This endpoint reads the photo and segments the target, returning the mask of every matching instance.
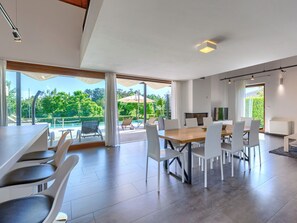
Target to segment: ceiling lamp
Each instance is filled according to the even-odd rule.
[[[199,45],[197,45],[198,50],[203,53],[208,53],[213,51],[216,50],[217,47],[216,43],[208,40],[205,41]]]
[[[251,79],[252,81],[255,80],[254,76],[252,75]]]
[[[0,10],[3,16],[6,20],[9,25],[12,29],[12,32],[14,39],[15,42],[21,42],[21,36],[19,32],[17,27],[14,24],[5,10],[1,3],[0,4]]]

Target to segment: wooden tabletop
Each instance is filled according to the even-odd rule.
[[[206,136],[206,130],[201,127],[194,127],[190,128],[185,128],[173,130],[160,130],[159,133],[159,137],[168,140],[178,143],[183,143],[196,142],[205,140]],[[232,132],[233,126],[229,125],[227,125],[226,129],[222,131],[222,136],[225,136],[232,135]],[[245,129],[246,133],[249,130]]]

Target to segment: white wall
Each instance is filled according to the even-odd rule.
[[[278,118],[286,120],[294,121],[294,129],[297,129],[297,99],[296,101],[297,93],[297,68],[291,68],[286,70],[284,77],[284,86],[279,86],[280,71],[277,71],[255,75],[255,80],[251,81],[249,76],[246,79],[247,84],[251,84],[264,83],[265,85],[265,131],[268,132],[270,131],[269,121],[273,118]],[[238,71],[232,71],[232,74],[226,75],[221,75],[221,77],[235,76],[252,72],[259,71],[266,69],[271,69],[290,65],[297,64],[297,57],[293,57],[280,61],[276,61],[269,63],[242,69]],[[230,85],[227,84],[228,92],[228,96],[229,118],[234,119],[235,104],[234,83]]]
[[[0,17],[0,36],[1,40],[0,47],[0,58],[10,60],[20,61],[58,66],[80,68],[80,44],[82,33],[82,27],[85,10],[81,8],[70,5],[57,0],[35,0],[17,1],[17,25],[16,22],[16,0],[3,0],[1,3],[17,26],[22,36],[22,43],[14,43],[11,30],[2,15]]]
[[[84,55],[93,32],[100,11],[103,3],[103,0],[91,0],[85,25],[84,31],[82,37],[80,49],[80,57],[82,61],[84,56]]]
[[[212,78],[208,77],[204,79],[197,79],[193,80],[193,111],[194,113],[199,112],[197,113],[208,112],[210,115],[211,109],[211,79]]]
[[[225,82],[220,80],[221,77],[218,75],[215,76],[207,77],[204,79],[198,79],[186,81],[182,81],[181,96],[181,102],[182,106],[181,111],[181,118],[183,124],[184,122],[184,113],[189,112],[191,113],[206,112],[213,116],[213,107],[228,107],[228,89]]]

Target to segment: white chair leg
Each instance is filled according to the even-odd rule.
[[[248,155],[249,159],[248,163],[249,167],[249,170],[251,170],[251,158],[250,151],[250,147],[246,148],[248,149]]]
[[[210,169],[213,169],[213,165],[214,159],[212,157],[210,160]]]
[[[231,161],[231,153],[228,153],[227,151],[228,159],[229,164]]]
[[[201,166],[201,158],[199,156],[198,161],[199,166]],[[193,160],[193,159],[192,158],[192,160]]]
[[[226,160],[225,155],[226,155],[225,151],[222,151],[223,160],[223,164],[226,164]]]
[[[175,174],[177,174],[177,160],[176,158],[174,162],[175,164]]]
[[[201,170],[204,171],[204,164],[205,160],[203,159],[201,159]]]
[[[184,174],[185,164],[185,157],[182,153],[181,159],[182,163],[181,162],[181,167],[182,171],[181,169],[182,179],[182,183],[186,182],[185,181],[184,176],[185,178]]]
[[[148,171],[148,157],[147,155],[146,164],[146,181],[147,183]]]
[[[224,180],[223,167],[223,163],[222,156],[220,156],[220,160],[221,172],[221,180],[223,181]]]
[[[158,192],[160,192],[160,162],[158,162]]]
[[[261,165],[261,156],[260,145],[258,145],[259,155],[260,167]]]
[[[207,159],[204,159],[204,164],[205,168],[204,173],[204,187],[207,188]]]
[[[234,164],[233,153],[231,153],[231,176],[234,177]]]

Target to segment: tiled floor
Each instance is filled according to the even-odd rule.
[[[122,144],[120,148],[112,149],[101,148],[70,152],[79,155],[80,161],[71,174],[64,201],[63,211],[67,213],[71,223],[108,222],[142,222],[229,222],[297,222],[297,160],[268,153],[269,150],[279,147],[283,143],[281,138],[267,135],[261,135],[262,166],[259,165],[258,156],[254,157],[252,152],[252,168],[250,172],[244,169],[244,161],[235,160],[235,177],[231,178],[231,166],[228,162],[224,167],[225,181],[220,181],[219,161],[215,162],[214,170],[208,171],[209,176],[208,189],[203,189],[203,173],[197,166],[193,172],[193,185],[183,184],[178,180],[162,171],[161,178],[161,193],[157,194],[157,163],[151,160],[149,164],[149,178],[146,185],[145,180],[145,142],[138,142]]]

